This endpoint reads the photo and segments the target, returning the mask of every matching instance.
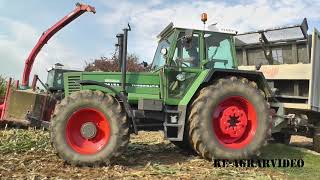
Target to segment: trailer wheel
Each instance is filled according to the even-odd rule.
[[[258,155],[261,147],[266,144],[271,132],[271,118],[269,114],[269,107],[263,95],[259,90],[256,84],[245,79],[239,79],[236,77],[232,77],[225,79],[220,79],[212,85],[203,88],[193,102],[191,106],[191,111],[189,115],[189,121],[188,125],[190,141],[195,151],[201,156],[210,160],[214,158],[225,159],[240,159]]]
[[[272,142],[277,143],[286,144],[286,145],[290,144],[291,136],[292,135],[280,132],[276,132],[278,133],[273,133],[272,136],[272,138],[275,140]]]
[[[314,151],[318,152],[319,154],[320,152],[320,127],[315,127],[315,130],[313,138],[313,147]]]
[[[91,91],[87,90],[77,92],[65,98],[61,102],[56,108],[53,117],[51,127],[51,140],[54,148],[59,156],[68,163],[79,166],[97,166],[109,164],[117,157],[121,155],[126,148],[129,141],[129,124],[126,115],[121,106],[112,96],[103,93],[99,91]]]

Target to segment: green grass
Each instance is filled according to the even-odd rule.
[[[272,171],[279,171],[284,173],[287,174],[290,179],[292,178],[299,179],[305,178],[310,179],[320,179],[320,155],[318,155],[308,152],[306,149],[298,148],[293,147],[280,144],[272,144],[264,148],[262,154],[262,158],[267,159],[300,159],[304,160],[304,167],[300,168],[296,167],[297,168],[271,168]]]
[[[31,151],[34,152],[52,151],[49,139],[49,133],[41,130],[29,129],[30,130],[18,129],[13,129],[9,130],[0,130],[0,155],[3,154],[22,153]]]

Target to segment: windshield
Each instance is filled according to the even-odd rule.
[[[228,35],[216,33],[205,34],[206,52],[206,56],[209,63],[207,64],[207,68],[225,68],[229,69],[233,68],[234,65],[233,60],[233,50],[231,37]]]
[[[168,53],[170,46],[170,45],[172,42],[174,35],[174,33],[173,32],[170,36],[159,41],[159,43],[156,51],[154,57],[151,69],[154,70],[159,69],[157,68],[162,67],[165,63],[165,58],[163,54],[161,54],[161,49],[166,48]]]
[[[46,83],[48,87],[53,87],[54,79],[55,72],[56,71],[52,70],[48,72],[47,81]]]
[[[49,89],[50,88],[59,89],[63,89],[63,72],[66,72],[63,70],[59,70],[55,69],[48,72],[47,80],[47,83],[46,83]]]
[[[182,38],[186,35],[185,34],[183,31],[179,36],[176,47],[173,59],[175,61],[174,64],[175,65],[183,67],[198,67],[200,64],[199,43],[199,34],[193,34],[192,37],[189,42],[183,42]]]

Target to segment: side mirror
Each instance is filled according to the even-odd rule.
[[[147,68],[148,67],[148,63],[144,61],[143,60],[142,65],[145,67],[143,68]]]
[[[162,48],[161,50],[161,54],[164,56],[167,55],[168,51],[166,48]]]

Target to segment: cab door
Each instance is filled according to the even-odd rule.
[[[197,77],[201,69],[200,66],[203,55],[201,52],[202,48],[200,41],[201,37],[201,33],[181,31],[172,49],[171,56],[169,59],[168,64],[164,67],[165,91],[165,98],[166,104],[173,105],[177,105],[184,96],[194,81]]]

